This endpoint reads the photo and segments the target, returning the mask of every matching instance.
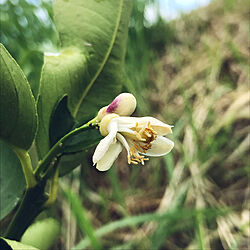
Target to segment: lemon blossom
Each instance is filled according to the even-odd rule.
[[[101,171],[105,171],[109,169],[122,150],[123,146],[127,151],[128,164],[136,164],[140,163],[144,166],[144,161],[148,160],[147,156],[162,156],[170,152],[174,146],[174,142],[163,136],[172,133],[171,126],[162,122],[159,120],[152,117],[134,117],[120,116],[116,114],[107,114],[102,119],[100,123],[100,132],[105,138],[101,140],[95,150],[93,157],[93,163],[97,165],[97,169]]]

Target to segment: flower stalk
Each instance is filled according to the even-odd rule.
[[[94,125],[95,127],[97,118],[95,116],[95,118],[91,120],[87,123],[71,131],[60,139],[51,149],[43,159],[35,170],[34,173],[36,178],[38,179],[45,178],[47,175],[48,171],[47,171],[49,168],[51,163],[56,162],[58,157],[63,153],[63,146],[66,140],[84,131],[89,129],[93,129],[93,127]]]
[[[30,156],[26,150],[21,149],[14,146],[11,146],[11,147],[16,154],[20,161],[24,175],[26,183],[26,188],[28,189],[34,187],[36,184],[37,183],[35,177],[33,173],[33,170],[31,162]]]

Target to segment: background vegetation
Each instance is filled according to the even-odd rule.
[[[173,137],[175,147],[171,154],[161,158],[152,159],[144,166],[127,166],[126,154],[121,154],[115,165],[110,171],[103,173],[96,171],[91,161],[93,151],[86,153],[86,158],[78,168],[61,180],[59,196],[54,207],[42,214],[37,220],[53,216],[60,223],[61,233],[51,249],[81,249],[85,248],[134,249],[248,249],[250,245],[249,240],[249,173],[250,115],[249,104],[250,100],[249,85],[249,3],[245,0],[220,0],[212,2],[208,7],[202,8],[182,16],[178,19],[167,23],[159,17],[156,23],[150,25],[145,18],[145,7],[154,1],[142,1],[136,0],[134,5],[130,24],[126,63],[128,81],[124,83],[124,91],[132,92],[136,97],[139,104],[135,116],[153,116],[175,126]],[[37,95],[43,51],[56,51],[57,39],[52,20],[51,1],[21,1],[7,0],[0,4],[1,33],[0,39],[20,65],[30,80],[34,94]],[[11,214],[0,223],[2,228],[7,224],[11,217]],[[37,226],[37,233],[43,227]]]

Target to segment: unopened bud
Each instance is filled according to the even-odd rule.
[[[101,121],[100,126],[100,132],[102,136],[107,136],[109,132],[108,130],[108,126],[110,122],[113,118],[119,117],[119,115],[115,114],[109,114],[104,117],[103,118]]]
[[[109,104],[110,105],[104,107],[99,110],[98,115],[98,121],[101,121],[102,119],[105,115],[114,113],[119,115],[120,116],[130,116],[134,111],[136,107],[136,100],[134,96],[132,94],[128,93],[123,93],[119,95]]]
[[[119,95],[111,102],[113,103],[109,104],[106,110],[106,113],[115,113],[121,116],[130,116],[134,111],[136,107],[136,100],[134,96],[132,94],[128,93],[123,93]]]

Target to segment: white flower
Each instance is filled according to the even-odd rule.
[[[136,164],[140,163],[144,166],[144,161],[149,159],[144,156],[162,156],[170,152],[174,146],[173,142],[164,136],[170,133],[172,133],[171,126],[164,123],[152,117],[143,117],[139,118],[133,117],[121,117],[116,114],[107,114],[102,120],[100,124],[100,132],[105,138],[101,140],[96,149],[93,156],[93,161],[94,165],[97,164],[97,169],[101,171],[105,171],[109,169],[122,150],[122,145],[127,151],[128,163]]]

